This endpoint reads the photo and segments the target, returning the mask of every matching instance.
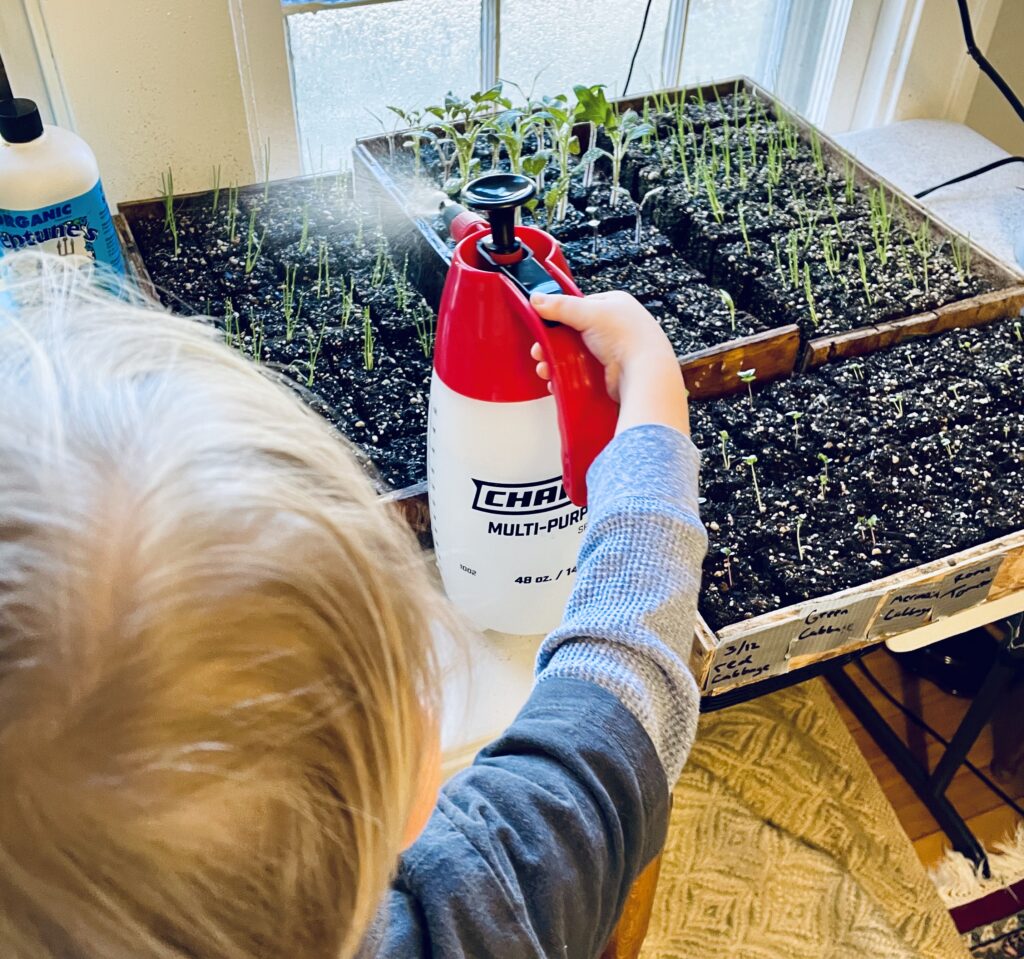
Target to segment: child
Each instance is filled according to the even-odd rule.
[[[687,437],[685,390],[669,345],[650,315],[626,294],[536,300],[540,314],[575,327],[607,370],[609,390],[622,401],[618,435],[590,469],[590,522],[565,620],[541,647],[535,691],[511,727],[437,796],[437,679],[430,639],[432,624],[456,628],[409,534],[380,501],[334,433],[287,392],[197,324],[97,292],[85,271],[40,255],[39,280],[21,281],[14,299],[31,305],[0,319],[0,954],[7,959],[332,959],[340,957],[592,957],[601,953],[634,879],[662,846],[670,794],[693,738],[699,696],[687,666],[705,536],[696,514],[697,453]]]

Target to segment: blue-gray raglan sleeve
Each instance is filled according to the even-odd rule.
[[[644,425],[624,432],[601,454],[588,475],[591,508],[573,592],[562,624],[541,646],[535,690],[509,729],[445,786],[424,833],[401,859],[393,885],[361,954],[389,959],[435,956],[447,959],[595,959],[610,936],[634,880],[663,845],[668,819],[670,789],[692,741],[699,695],[684,662],[692,637],[700,566],[707,539],[697,516],[697,452],[685,436],[666,427]]]

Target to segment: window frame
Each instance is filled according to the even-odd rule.
[[[272,171],[275,176],[295,175],[303,169],[293,77],[286,31],[288,16],[402,1],[399,0],[315,0],[287,4],[279,0],[228,0],[235,31],[236,47],[255,170],[262,169],[266,138],[273,141]],[[866,115],[864,88],[879,98],[885,94],[878,84],[868,82],[869,71],[881,58],[905,62],[912,41],[915,18],[906,10],[920,4],[919,0],[833,0],[825,27],[825,39],[812,70],[810,104],[806,118],[828,129],[844,129]],[[680,85],[691,0],[671,0],[662,46],[662,73],[666,89]],[[481,0],[481,63],[480,90],[491,87],[499,80],[501,53],[501,0]],[[779,15],[766,59],[781,63],[794,34],[788,27],[803,6],[814,5],[820,0],[784,0],[785,16]],[[859,24],[872,24],[871,36],[851,36],[850,28],[855,7]],[[894,52],[892,22],[900,24]],[[628,93],[635,96],[648,91],[633,87]],[[842,80],[857,78],[855,89]]]

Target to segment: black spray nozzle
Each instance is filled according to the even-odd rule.
[[[533,180],[525,176],[509,173],[491,173],[478,178],[467,185],[461,193],[466,206],[475,211],[486,213],[490,223],[492,238],[489,246],[493,253],[505,255],[514,253],[520,248],[514,232],[516,209],[531,200],[536,194],[536,186]]]
[[[439,206],[441,216],[447,230],[450,232],[452,224],[456,218],[467,211],[465,207],[458,203],[446,197],[441,202]]]

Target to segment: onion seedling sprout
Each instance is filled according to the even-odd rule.
[[[256,230],[255,226],[256,210],[254,209],[250,214],[247,236],[247,245],[245,261],[245,273],[248,277],[253,271],[259,258],[267,232],[267,228],[265,226],[258,242],[255,238]]]
[[[215,215],[218,209],[221,189],[221,167],[219,164],[213,167],[213,187],[212,206],[211,213]]]
[[[972,278],[972,249],[969,236],[966,240],[954,235],[951,246],[951,253],[955,269],[962,284]]]
[[[363,349],[364,369],[367,371],[372,371],[374,367],[374,338],[371,319],[370,309],[367,305],[363,310],[362,316],[363,322]]]
[[[745,211],[744,204],[741,202],[738,207],[739,224],[746,251],[748,257],[752,256],[752,250],[747,228],[745,216]]]
[[[765,507],[762,500],[756,474],[755,465],[758,459],[757,455],[751,455],[743,458],[743,463],[749,467],[756,501],[760,512],[765,512]]]
[[[269,136],[265,142],[264,155],[264,184],[263,199],[265,204],[268,200],[269,196],[270,174],[271,152],[271,146]]]
[[[928,266],[932,248],[930,221],[926,218],[921,224],[920,228],[912,234],[913,245],[921,260],[925,294],[929,292],[929,271]]]
[[[856,162],[851,158],[846,158],[844,162],[844,178],[845,196],[846,204],[851,207],[854,204],[855,198]]]
[[[237,230],[239,187],[235,184],[228,188],[227,207],[227,241],[229,245],[233,245],[238,241]]]
[[[796,231],[791,231],[787,237],[787,251],[789,280],[790,286],[794,289],[798,289],[801,284],[801,272],[799,258],[799,239]]]
[[[813,325],[816,330],[820,327],[820,319],[817,310],[812,285],[810,266],[809,262],[804,262],[804,292],[807,302],[811,320]]]
[[[225,342],[229,347],[234,346],[235,342],[238,325],[231,298],[226,298],[224,307]],[[237,336],[240,342],[240,333]]]
[[[321,240],[318,249],[318,272],[316,284],[316,289],[318,298],[322,298],[331,294],[332,288],[330,269],[329,249],[326,240]]]
[[[162,199],[164,210],[164,226],[171,234],[173,242],[173,254],[176,258],[180,252],[180,241],[174,206],[174,196],[173,173],[170,166],[165,173],[161,173]]]
[[[749,368],[751,369],[738,371],[738,377],[742,383],[746,385],[750,406],[754,407],[754,401],[752,389],[752,385],[755,381],[756,375],[756,368]]]
[[[298,272],[298,265],[285,267],[285,276],[282,301],[282,311],[285,324],[287,342],[292,342],[296,325],[301,314],[302,303],[304,294],[296,295]]]
[[[842,265],[842,259],[840,251],[833,242],[829,234],[825,233],[822,237],[822,250],[824,261],[831,277],[835,277],[841,269]]]
[[[826,172],[826,168],[824,160],[821,140],[818,131],[812,128],[810,136],[810,145],[815,167],[820,177],[824,177]]]
[[[728,454],[727,447],[730,441],[729,433],[725,430],[721,430],[719,433],[720,447],[724,468],[729,471],[732,461],[730,455]]]
[[[867,264],[863,247],[858,241],[857,248],[857,256],[859,272],[867,301],[869,305],[873,304],[874,300],[869,282]]]
[[[254,361],[257,365],[262,364],[264,343],[264,322],[261,316],[258,323],[254,321],[251,311],[248,313],[250,327],[253,333],[253,338],[252,353]]]
[[[314,384],[316,367],[320,355],[326,327],[327,319],[325,316],[320,325],[318,332],[314,335],[312,328],[307,329],[307,341],[309,349],[308,368],[308,375],[306,381],[307,388],[311,388]]]
[[[805,548],[801,540],[801,529],[806,519],[806,515],[802,514],[796,519],[796,540],[799,560],[803,563],[805,556]]]
[[[302,223],[301,234],[298,249],[299,255],[304,255],[307,251],[309,247],[309,208],[308,203],[303,205],[302,216]]]
[[[1022,332],[1022,323],[1019,321],[1014,323],[1013,327],[1014,333],[1015,338],[1020,342],[1024,342],[1024,332]]]
[[[433,349],[435,330],[435,318],[433,312],[426,303],[419,301],[413,306],[413,320],[418,342],[423,353],[426,358],[430,357]]]

